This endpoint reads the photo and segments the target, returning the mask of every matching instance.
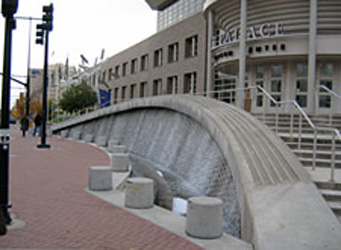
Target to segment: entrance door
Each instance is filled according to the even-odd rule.
[[[283,74],[284,69],[282,64],[271,64],[267,65],[257,65],[255,71],[255,85],[261,86],[272,98],[278,102],[282,100],[283,91],[284,87],[284,72]],[[269,99],[266,94],[261,91],[257,89],[256,94],[256,99],[254,105],[254,110],[257,112],[268,112],[272,113],[276,112],[276,104]]]

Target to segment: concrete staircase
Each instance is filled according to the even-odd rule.
[[[315,161],[315,170],[313,170],[314,158],[314,131],[304,119],[300,120],[298,116],[291,117],[289,114],[281,114],[278,116],[277,133],[282,139],[291,149],[298,158],[302,164],[311,175],[315,183],[331,209],[341,222],[341,142],[336,140],[335,147],[335,155],[333,156],[332,136],[331,133],[321,132],[317,133]],[[310,117],[315,125],[321,127],[332,127],[341,130],[341,116],[332,116],[332,120],[330,116],[319,116],[311,117]],[[262,114],[252,114],[269,126],[272,130],[276,131],[276,114],[266,114],[266,117]],[[334,177],[334,182],[331,181],[332,176],[330,170],[333,166],[333,157],[335,170]],[[300,129],[298,124],[301,120],[302,126]],[[299,131],[301,130],[301,137],[299,137]],[[290,124],[293,119],[293,125]]]

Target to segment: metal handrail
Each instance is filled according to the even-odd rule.
[[[323,85],[318,85],[317,88],[319,89],[323,89],[328,92],[328,93],[341,100],[341,96],[334,91],[333,91],[327,87]]]
[[[272,97],[272,95],[265,90],[262,86],[257,85],[244,88],[238,88],[226,90],[214,91],[204,93],[208,96],[211,94],[226,93],[230,93],[240,91],[253,90],[257,89],[261,91],[263,95],[267,97],[271,102],[275,104],[276,108],[275,131],[278,134],[278,126],[279,118],[278,111],[280,105],[291,105],[298,110],[299,114],[298,149],[301,149],[302,137],[302,117],[314,131],[313,154],[313,163],[312,170],[316,170],[316,162],[317,140],[317,132],[326,132],[331,133],[332,137],[332,145],[331,166],[330,181],[335,182],[335,152],[336,154],[335,143],[338,139],[341,143],[341,135],[339,130],[335,128],[325,127],[316,126],[309,116],[304,110],[297,102],[296,100],[292,100],[278,101]],[[291,112],[290,131],[291,137],[293,134],[294,114]],[[332,94],[336,94],[338,96],[335,92],[325,89],[325,85],[320,87]],[[197,95],[201,95],[203,93],[196,93]],[[265,120],[265,112],[264,117],[263,123]]]

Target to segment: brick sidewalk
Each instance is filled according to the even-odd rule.
[[[8,230],[7,235],[0,237],[0,249],[26,248],[41,249],[135,249],[200,249],[199,247],[184,239],[128,212],[105,202],[91,195],[85,191],[87,184],[87,171],[89,167],[97,165],[109,165],[109,159],[106,153],[97,148],[87,144],[64,139],[47,138],[47,143],[51,145],[51,149],[37,149],[36,146],[39,142],[39,138],[35,138],[30,135],[23,139],[17,130],[12,130],[11,139],[10,176],[10,187],[11,201],[13,205],[11,212],[19,220],[25,221],[26,225],[21,228]]]

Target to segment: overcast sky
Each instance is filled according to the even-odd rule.
[[[156,12],[150,9],[144,0],[56,0],[52,1],[54,5],[54,21],[53,30],[50,36],[50,50],[49,64],[60,63],[65,63],[67,57],[69,57],[69,65],[78,66],[81,62],[80,54],[83,54],[88,60],[90,65],[94,64],[96,57],[100,58],[102,49],[105,49],[105,58],[109,57],[143,40],[156,32]],[[12,64],[12,75],[19,76],[26,75],[27,69],[27,61],[29,34],[29,21],[21,20],[17,20],[17,29],[13,31]],[[18,11],[14,16],[36,17],[40,18],[42,15],[42,6],[50,4],[51,0],[19,0],[19,6]],[[37,21],[32,21],[31,64],[31,68],[43,68],[43,46],[35,44],[35,37]],[[3,72],[3,60],[5,20],[1,14],[0,21],[0,72]],[[11,104],[13,104],[22,88],[20,85],[12,82]],[[0,84],[2,87],[2,79],[0,75]],[[25,78],[20,78],[17,78],[25,82]]]

